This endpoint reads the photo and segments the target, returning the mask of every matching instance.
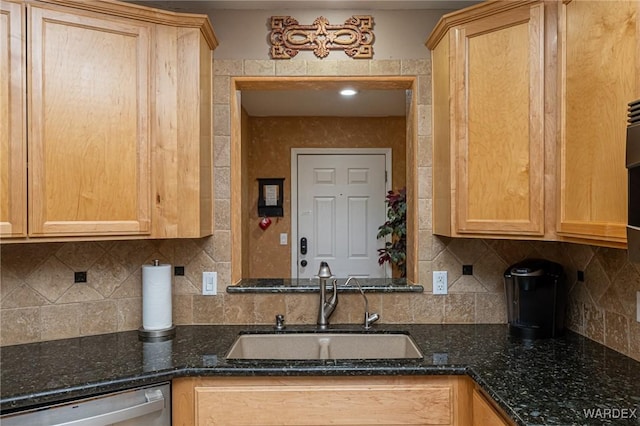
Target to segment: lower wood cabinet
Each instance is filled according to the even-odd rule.
[[[173,391],[173,425],[180,425],[352,425],[356,424],[413,425],[469,425],[468,412],[460,412],[460,404],[457,405],[459,384],[464,377],[412,377],[386,376],[381,377],[287,377],[235,378],[187,378],[175,380]]]
[[[466,376],[394,376],[342,377],[212,377],[181,378],[173,380],[173,425],[199,425],[345,425],[509,425],[514,423],[502,418],[497,408],[474,388],[474,382]]]
[[[498,406],[475,387],[472,392],[472,407],[473,419],[472,426],[509,426],[514,424],[511,420],[507,419]]]

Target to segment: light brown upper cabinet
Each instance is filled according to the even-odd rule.
[[[152,146],[152,238],[197,238],[213,234],[213,51],[218,44],[207,16],[191,14],[181,15],[167,12],[158,20],[169,24],[155,26],[153,87],[154,91],[154,121],[151,128]]]
[[[572,0],[561,2],[518,1],[490,1],[444,16],[426,43],[432,51],[433,73],[433,229],[436,234],[452,236],[516,238],[566,241],[624,248],[626,244],[627,200],[627,173],[625,165],[626,103],[640,97],[640,44],[637,18],[640,13],[640,2],[633,0],[602,1]]]
[[[32,5],[28,7],[28,59],[31,63],[30,70],[28,153],[29,159],[29,232],[31,236],[115,235],[150,234],[150,86],[151,24],[123,19],[107,19],[97,14]]]
[[[1,1],[0,6],[0,236],[25,236],[27,231],[26,212],[27,187],[26,164],[26,83],[25,40],[22,35],[24,31],[24,8],[20,4]]]
[[[2,187],[0,217],[0,235],[10,241],[44,241],[73,239],[198,237],[212,233],[212,51],[217,43],[208,19],[200,15],[182,15],[114,1],[81,2],[70,0],[50,0],[30,2],[2,2],[2,28],[3,46],[9,46],[9,53],[2,49],[2,126],[10,130],[2,133]]]
[[[545,233],[544,208],[544,36],[543,31],[544,5],[537,2],[493,2],[481,4],[443,17],[426,44],[432,51],[433,77],[433,229],[435,234],[451,236],[541,236]]]
[[[637,20],[640,12],[640,2],[633,0],[599,2],[595,1],[573,0],[562,4],[560,8],[559,33],[561,73],[560,168],[560,193],[558,233],[561,237],[585,239],[594,244],[612,245],[626,243],[627,204],[627,171],[625,167],[626,112],[627,103],[640,97],[640,88],[638,67],[640,62],[640,43]]]

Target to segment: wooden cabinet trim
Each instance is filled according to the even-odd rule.
[[[180,13],[147,7],[129,3],[112,0],[93,0],[89,2],[85,0],[39,0],[39,3],[45,3],[75,8],[81,10],[91,11],[105,15],[110,15],[123,18],[129,18],[150,23],[180,27],[185,27],[198,28],[201,32],[211,50],[214,50],[219,44],[208,16],[203,14],[184,13]]]
[[[438,22],[426,42],[426,46],[432,51],[450,29],[455,27],[469,23],[485,17],[490,16],[514,9],[520,8],[522,6],[529,4],[539,3],[541,0],[518,0],[508,1],[501,0],[497,1],[486,1],[481,3],[459,11],[452,12],[443,16]]]

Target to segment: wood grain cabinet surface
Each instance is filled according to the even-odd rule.
[[[27,230],[27,183],[26,168],[27,160],[26,153],[26,72],[25,51],[26,47],[24,33],[25,11],[21,4],[2,1],[0,5],[0,193],[0,236],[25,237]]]
[[[1,74],[3,87],[1,101],[2,137],[0,235],[7,241],[50,241],[80,239],[199,237],[212,234],[212,51],[218,43],[205,15],[184,15],[108,0],[89,2],[70,0],[3,1],[0,18],[3,44]]]
[[[417,377],[380,376],[376,377],[323,377],[186,378],[176,379],[173,383],[173,425],[328,425],[467,425],[471,424],[470,404],[460,404],[460,397],[468,398],[467,394],[461,395],[461,384],[467,379],[461,376]]]
[[[150,109],[149,94],[151,39],[152,25],[125,19],[106,19],[98,14],[68,10],[53,5],[28,5],[28,59],[31,63],[30,70],[28,151],[29,155],[29,232],[30,236],[117,235],[150,234]]]
[[[472,379],[466,376],[380,376],[354,377],[339,376],[337,377],[194,377],[174,379],[172,385],[172,410],[173,424],[181,426],[238,425],[378,425],[408,425],[511,426],[515,424],[494,401],[485,394]]]
[[[484,394],[475,387],[472,392],[472,403],[473,421],[472,426],[510,426],[515,423],[506,417],[493,401],[484,396]]]
[[[559,30],[561,91],[560,104],[560,198],[558,232],[560,236],[580,238],[612,245],[626,244],[627,204],[627,172],[625,164],[627,102],[640,98],[640,39],[637,21],[640,14],[640,2],[634,0],[596,1],[573,0],[561,4]]]
[[[543,29],[544,7],[542,3],[518,2],[493,2],[443,18],[449,28],[437,27],[426,45],[432,50],[433,72],[433,94],[434,208],[433,227],[435,233],[449,236],[484,235],[542,236],[544,232],[544,162],[543,101],[544,56]]]
[[[640,48],[637,19],[640,3],[632,0],[599,1],[571,0],[560,2],[524,1],[490,1],[443,16],[426,43],[432,51],[433,77],[433,227],[435,234],[450,236],[555,240],[625,248],[626,244],[627,177],[624,159],[627,103],[640,97],[639,68]]]

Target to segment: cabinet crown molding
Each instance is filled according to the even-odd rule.
[[[448,31],[453,27],[503,12],[518,8],[524,5],[531,4],[540,3],[542,0],[515,0],[511,1],[499,0],[491,0],[473,6],[443,15],[436,25],[425,44],[432,51]]]
[[[147,22],[178,27],[199,28],[203,36],[207,42],[211,50],[214,50],[219,44],[208,16],[203,14],[183,13],[179,13],[113,0],[27,0],[26,4],[51,4],[76,8],[108,15],[134,19]]]

